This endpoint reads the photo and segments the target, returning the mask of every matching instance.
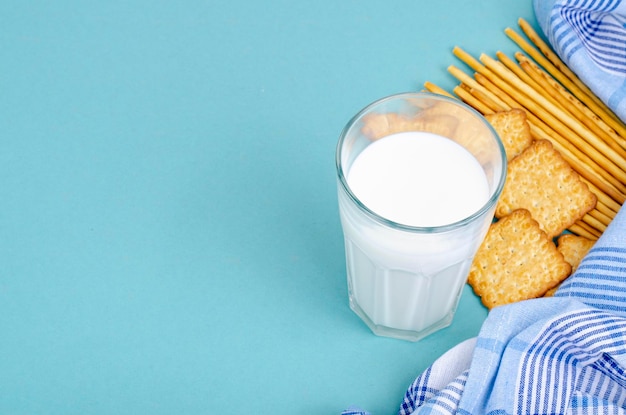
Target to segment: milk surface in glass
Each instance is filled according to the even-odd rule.
[[[351,166],[347,176],[348,184],[356,197],[370,209],[384,218],[404,225],[426,227],[442,226],[456,222],[470,216],[481,208],[489,198],[489,188],[486,177],[478,161],[460,145],[451,140],[432,133],[413,131],[393,134],[378,140],[361,152]]]
[[[343,217],[351,307],[367,321],[375,332],[391,328],[399,331],[428,333],[449,324],[467,276],[476,247],[485,231],[478,229],[452,235],[446,234],[407,235],[397,230],[381,227],[373,227],[360,221],[358,213],[349,208],[343,210]],[[464,219],[479,210],[489,198],[489,187],[483,170],[475,158],[460,145],[449,139],[427,132],[406,132],[385,137],[368,146],[354,161],[348,173],[348,183],[354,194],[374,212],[387,219],[404,225],[429,227],[446,225]]]

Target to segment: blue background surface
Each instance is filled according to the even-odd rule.
[[[378,415],[396,413],[406,388],[418,374],[451,346],[476,335],[487,312],[467,287],[453,325],[417,343],[377,337],[348,308],[342,235],[337,212],[334,154],[337,137],[349,118],[369,102],[393,93],[421,89],[425,80],[450,88],[458,83],[445,71],[449,64],[461,65],[450,51],[455,44],[473,54],[518,51],[502,31],[522,17],[535,24],[531,1],[510,0],[391,1],[296,1],[106,1],[5,1],[0,4],[0,286],[0,414],[336,414],[355,403]]]

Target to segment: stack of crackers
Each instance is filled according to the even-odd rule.
[[[427,91],[460,99],[488,118],[498,129],[510,153],[509,179],[496,212],[497,221],[493,226],[472,268],[469,282],[488,308],[529,298],[549,295],[576,268],[577,262],[603,233],[626,201],[626,121],[619,118],[566,64],[528,22],[521,18],[517,20],[523,35],[508,27],[504,32],[520,49],[512,58],[499,51],[494,58],[482,52],[477,59],[459,47],[454,47],[452,53],[470,69],[469,73],[454,65],[448,66],[448,72],[460,82],[451,93],[430,82],[423,83]],[[526,114],[530,137],[519,115],[506,114],[522,111]]]
[[[495,212],[496,220],[491,226],[475,258],[470,271],[468,282],[486,307],[490,309],[494,307],[523,300],[551,295],[556,289],[575,269],[582,258],[593,245],[594,241],[585,237],[563,232],[597,206],[597,198],[549,140],[533,140],[525,111],[518,108],[491,114],[485,116],[502,139],[508,158],[507,178]]]

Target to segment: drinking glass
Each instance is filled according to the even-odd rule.
[[[505,149],[498,135],[482,115],[460,101],[440,95],[423,92],[395,94],[381,99],[364,108],[349,121],[341,133],[336,150],[339,213],[344,236],[349,305],[376,335],[416,341],[451,324],[474,257],[482,242],[493,219],[494,210],[505,181],[507,164]],[[419,131],[433,133],[456,142],[473,155],[480,165],[487,180],[489,197],[481,208],[461,220],[439,226],[420,227],[395,222],[374,212],[355,195],[348,184],[347,176],[353,163],[362,151],[376,141],[388,135],[408,131]]]

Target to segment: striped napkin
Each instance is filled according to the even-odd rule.
[[[552,47],[573,72],[604,102],[623,120],[626,120],[626,3],[619,0],[532,0],[538,23]]]
[[[602,414],[626,414],[626,207],[618,214],[602,236],[583,260],[574,274],[563,284],[554,297],[530,300],[492,309],[477,338],[465,341],[442,356],[413,382],[407,391],[401,406],[399,414]]]

